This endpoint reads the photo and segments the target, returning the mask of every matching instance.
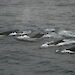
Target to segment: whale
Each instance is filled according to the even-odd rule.
[[[75,46],[72,47],[60,50],[56,50],[56,53],[64,53],[75,54]]]
[[[40,33],[38,33],[31,35],[26,35],[28,34],[21,35],[16,37],[17,40],[28,41],[38,41],[36,40],[41,39],[44,34]]]
[[[75,40],[67,39],[58,39],[60,40],[50,41],[52,42],[47,42],[41,45],[41,48],[46,48],[52,46],[60,46],[72,44],[75,44]]]
[[[10,30],[2,32],[0,32],[0,35],[6,35],[7,36],[11,34],[11,33],[16,34],[19,30],[20,29],[16,29],[14,30]]]
[[[45,33],[46,32],[48,33],[42,37],[47,37],[51,38],[49,37],[58,38],[63,38],[67,39],[71,38],[75,38],[75,33],[72,31],[68,29],[67,31],[67,29],[63,29],[58,27],[56,27],[52,29],[45,29]]]
[[[23,36],[25,34],[26,35],[31,33],[30,29],[29,31],[24,31],[12,32],[8,35],[10,36]]]

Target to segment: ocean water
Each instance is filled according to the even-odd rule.
[[[75,75],[75,55],[73,54],[59,54],[55,53],[55,50],[59,48],[57,47],[52,47],[44,49],[39,49],[39,47],[43,42],[44,44],[44,40],[39,40],[35,42],[29,42],[19,41],[12,37],[4,36],[0,36],[0,75],[57,75]],[[35,30],[39,28],[51,28],[58,27],[66,29],[69,29],[73,31],[75,30],[75,0],[0,0],[0,32],[1,32],[14,29],[18,29],[22,30],[29,29],[35,29]]]

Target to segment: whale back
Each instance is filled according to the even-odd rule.
[[[20,30],[17,29],[15,30],[11,30],[3,32],[0,33],[0,35],[8,35],[13,32],[18,32]]]

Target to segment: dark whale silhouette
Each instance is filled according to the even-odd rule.
[[[40,38],[45,34],[38,33],[32,36],[30,37],[33,38]]]
[[[20,30],[16,29],[15,30],[11,30],[5,31],[0,33],[0,35],[7,35],[7,37],[10,33],[14,32],[18,32]]]
[[[52,44],[57,45],[57,44],[65,41],[62,39],[58,40],[57,40],[52,43],[49,43]],[[48,44],[48,45],[49,45],[50,44]]]
[[[75,54],[75,46],[61,50],[56,50],[57,53],[66,53]]]
[[[75,52],[75,46],[74,46],[70,48],[65,49],[68,50]]]

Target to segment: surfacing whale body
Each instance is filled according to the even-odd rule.
[[[72,31],[64,29],[62,29],[58,27],[54,28],[56,29],[45,29],[45,33],[46,32],[48,33],[42,37],[47,37],[60,38],[75,38],[75,33]]]
[[[71,31],[67,30],[63,30],[58,33],[58,34],[65,37],[66,38],[75,38],[75,33]]]
[[[16,37],[16,39],[26,41],[36,41],[37,39],[41,39],[44,34],[38,33],[30,36],[28,35],[23,35]]]
[[[0,33],[0,35],[13,36],[18,36],[26,34],[30,34],[31,32],[31,30],[28,30],[22,31],[18,29],[14,29],[16,30],[10,30],[3,32]]]
[[[13,30],[11,30],[5,31],[0,33],[0,35],[6,35],[7,36],[11,34],[12,32],[14,35],[18,32],[20,31],[17,29]]]
[[[10,36],[21,36],[26,35],[31,33],[30,29],[29,31],[23,31],[13,32],[8,35]]]
[[[75,46],[61,50],[56,50],[57,53],[66,53],[75,54]]]
[[[41,48],[46,48],[52,46],[61,46],[65,45],[74,44],[75,42],[75,40],[66,39],[63,39],[59,40],[54,40],[56,41],[47,42],[41,45]]]

